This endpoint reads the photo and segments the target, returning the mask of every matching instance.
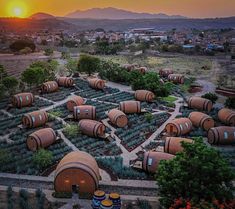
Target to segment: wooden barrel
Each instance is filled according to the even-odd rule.
[[[130,72],[131,71],[135,69],[135,66],[131,64],[126,64],[122,65],[123,68]]]
[[[41,126],[47,123],[48,119],[48,116],[47,112],[43,111],[36,111],[29,113],[25,114],[22,118],[22,123],[24,127],[29,128],[33,128]]]
[[[137,68],[134,69],[142,74],[145,74],[147,71],[147,67],[139,67]]]
[[[105,86],[105,81],[101,79],[95,78],[91,79],[88,80],[88,81],[91,88],[98,89],[103,89]]]
[[[141,103],[138,101],[122,101],[124,102],[120,102],[119,107],[119,109],[123,112],[127,114],[138,113],[142,112],[141,111]]]
[[[83,105],[81,106],[75,106],[74,109],[74,119],[78,120],[83,119],[95,119],[96,117],[96,108],[95,106],[87,105]]]
[[[183,151],[183,148],[181,144],[182,142],[193,143],[193,140],[185,138],[175,137],[166,137],[164,148],[164,152],[175,155],[178,151],[179,152]]]
[[[32,151],[35,151],[41,148],[46,148],[52,144],[56,141],[56,135],[53,129],[49,128],[45,128],[34,132],[28,136],[27,141],[26,141],[28,149]]]
[[[72,192],[74,186],[79,188],[79,196],[88,196],[92,198],[94,193],[98,188],[100,176],[99,172],[99,168],[97,163],[94,157],[89,154],[85,152],[79,151],[73,151],[63,157],[59,163],[55,171],[54,184],[54,188],[56,192]]]
[[[113,109],[109,111],[108,116],[112,124],[116,125],[117,127],[121,127],[121,128],[126,126],[128,122],[128,119],[126,115],[122,111],[115,109]]]
[[[169,74],[168,76],[168,80],[171,81],[176,84],[184,84],[184,79],[185,81],[184,75],[178,74]]]
[[[189,108],[194,109],[210,112],[213,106],[212,100],[211,102],[210,100],[203,98],[194,96],[192,97],[188,100],[188,104]]]
[[[93,196],[92,203],[92,208],[95,209],[100,209],[101,202],[106,199],[106,196],[104,191],[98,190],[96,191],[95,191]]]
[[[235,126],[235,111],[232,110],[227,108],[225,108],[221,109],[218,113],[218,117],[220,121],[227,125],[234,126]]]
[[[12,100],[12,105],[15,107],[19,108],[24,107],[31,106],[34,101],[34,97],[32,93],[20,93],[18,94],[17,94],[13,96],[11,102]]]
[[[215,126],[215,122],[214,122],[213,118],[208,115],[201,112],[191,112],[189,116],[189,118],[191,121],[193,125],[193,126],[198,127],[200,127],[207,131],[208,130],[213,127]]]
[[[43,83],[41,89],[43,93],[51,93],[57,91],[59,87],[58,86],[57,82],[55,81],[50,81]]]
[[[168,123],[165,127],[166,132],[171,136],[179,136],[187,134],[192,130],[192,122],[187,118],[177,118],[179,119],[175,119]]]
[[[80,120],[78,125],[79,127],[79,128],[83,134],[93,137],[101,137],[105,135],[105,128],[104,124],[103,124],[100,122],[93,120],[87,119],[83,119],[81,120]]]
[[[161,160],[169,160],[173,158],[175,156],[170,154],[162,152],[158,152],[148,151],[150,152],[145,152],[144,156],[143,165],[143,170],[144,170],[149,173],[156,173],[158,166]]]
[[[208,141],[210,144],[219,145],[231,145],[235,144],[235,127],[225,126],[219,126],[221,127],[216,127],[209,129],[207,139],[208,137]]]
[[[113,209],[121,209],[121,199],[119,194],[117,193],[110,193],[109,196],[109,200],[111,200],[113,204]]]
[[[135,98],[136,100],[141,101],[152,102],[154,100],[155,96],[153,92],[146,90],[139,90],[135,91]]]
[[[72,87],[74,85],[74,81],[73,78],[69,77],[59,77],[57,80],[58,85],[64,87]]]
[[[74,110],[75,105],[76,106],[80,106],[84,104],[85,104],[85,102],[83,98],[79,96],[74,95],[73,97],[72,95],[71,99],[70,97],[66,104],[67,105],[67,109],[71,112],[75,111]]]
[[[159,75],[162,77],[168,77],[169,75],[174,73],[173,70],[174,69],[168,68],[163,68],[165,69],[161,69],[159,72]]]
[[[113,204],[111,200],[104,200],[101,202],[100,209],[113,209]]]

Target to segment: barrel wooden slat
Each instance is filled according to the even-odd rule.
[[[166,132],[171,136],[181,136],[189,133],[192,129],[192,121],[191,123],[190,119],[186,118],[177,118],[179,119],[175,119],[168,123],[165,127]]]
[[[66,104],[67,108],[70,112],[73,112],[74,111],[74,107],[76,106],[80,106],[84,104],[85,104],[85,102],[83,98],[79,96],[73,95],[75,96],[73,96],[68,100]]]
[[[189,108],[194,109],[210,112],[213,106],[213,103],[209,100],[204,98],[193,96],[195,97],[191,97],[188,101],[188,104]]]
[[[175,155],[177,153],[183,151],[183,148],[181,144],[182,142],[193,143],[193,140],[185,138],[175,137],[166,137],[164,148],[164,152]]]
[[[103,89],[105,86],[105,81],[101,79],[95,78],[91,79],[88,80],[88,81],[91,88],[98,89]]]
[[[96,117],[96,108],[95,106],[87,105],[84,105],[80,106],[76,106],[74,107],[74,111],[73,116],[74,114],[74,119],[78,120],[85,119],[95,119]]]
[[[234,126],[235,126],[235,111],[232,110],[227,108],[222,108],[218,113],[218,117],[220,121],[227,125]]]
[[[21,93],[14,95],[12,98],[12,105],[15,107],[20,108],[24,107],[31,106],[34,101],[34,97],[32,93]]]
[[[145,152],[144,156],[143,165],[143,170],[144,170],[149,173],[156,173],[158,166],[161,160],[169,160],[173,158],[175,156],[170,154],[162,152],[158,152],[148,151],[150,152]]]
[[[25,114],[22,118],[22,122],[23,126],[29,128],[33,128],[41,126],[47,123],[48,119],[48,114],[44,111],[36,111],[29,113]]]
[[[74,81],[73,78],[69,77],[59,77],[57,80],[58,85],[64,87],[72,87],[74,85]]]
[[[169,74],[168,76],[168,80],[171,81],[176,84],[183,84],[184,82],[184,75],[178,74]]]
[[[193,126],[198,127],[200,127],[204,129],[204,130],[208,130],[213,127],[215,126],[215,122],[214,122],[213,118],[206,114],[199,112],[191,112],[189,116],[189,118],[191,121],[193,125]]]
[[[51,93],[57,91],[59,87],[58,88],[58,83],[55,81],[50,81],[43,83],[41,89],[43,93]]]
[[[141,103],[138,101],[123,101],[125,102],[120,102],[119,107],[119,109],[123,112],[127,114],[140,113],[141,111]]]
[[[139,90],[135,91],[135,98],[136,100],[141,101],[152,102],[154,100],[155,96],[153,92],[146,90]]]
[[[57,167],[55,173],[54,183],[54,187],[56,192],[72,192],[72,185],[79,186],[79,195],[83,196],[84,195],[91,197],[97,189],[98,187],[100,176],[99,172],[99,168],[95,159],[89,154],[84,152],[78,151],[73,151],[75,152],[71,152],[64,157],[60,162]]]
[[[105,135],[105,128],[104,124],[103,124],[100,122],[93,120],[87,119],[83,119],[81,120],[80,120],[78,125],[79,127],[79,128],[83,134],[93,137],[101,137]]]
[[[235,144],[235,127],[223,126],[219,126],[221,127],[216,127],[209,129],[207,139],[208,137],[208,141],[210,144],[219,145],[231,145]]]
[[[56,135],[53,129],[49,128],[45,128],[34,132],[28,136],[27,141],[26,141],[28,149],[32,151],[35,151],[41,148],[46,148],[52,144],[56,141]]]
[[[127,125],[128,121],[128,119],[126,115],[122,111],[115,109],[113,109],[109,111],[108,116],[112,124],[113,124],[119,127],[125,127]]]

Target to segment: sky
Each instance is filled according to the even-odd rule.
[[[11,16],[26,17],[37,12],[42,12],[49,13],[56,16],[63,16],[67,14],[76,10],[84,10],[92,8],[98,8],[113,7],[127,10],[137,12],[160,13],[164,13],[170,15],[181,15],[189,17],[197,18],[212,17],[220,17],[235,16],[235,0],[0,0],[0,16],[3,17]]]

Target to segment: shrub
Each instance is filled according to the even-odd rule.
[[[225,102],[225,106],[229,108],[233,108],[234,110],[235,106],[235,97],[230,97],[232,98],[227,98]]]
[[[77,136],[80,132],[79,127],[78,125],[67,125],[64,129],[64,131],[67,136],[72,138]]]
[[[157,180],[159,187],[159,193],[161,197],[160,201],[163,207],[169,208],[177,198],[189,199],[195,202],[200,202],[204,200],[210,202],[217,198],[220,201],[225,201],[233,198],[233,187],[232,182],[234,178],[234,174],[226,161],[220,156],[219,152],[203,143],[202,138],[197,138],[193,144],[183,143],[184,151],[180,153],[178,153],[174,159],[160,162],[157,174]]]
[[[150,113],[146,113],[145,116],[145,120],[150,123],[153,119],[154,118],[152,114]]]
[[[39,150],[35,153],[34,152],[33,158],[33,162],[37,168],[38,167],[40,168],[38,169],[43,169],[50,165],[52,162],[53,157],[52,152],[48,151],[48,150],[41,149]]]
[[[5,149],[0,149],[0,166],[2,166],[6,164],[10,161],[11,157],[11,156],[8,151],[4,150]]]
[[[48,48],[46,50],[45,48],[44,54],[45,56],[49,56],[53,55],[54,51],[52,50],[54,49]]]
[[[3,77],[2,83],[6,90],[10,92],[14,92],[18,85],[18,80],[14,77],[9,76],[4,78]]]
[[[28,47],[34,52],[36,48],[36,46],[33,41],[29,40],[18,40],[14,42],[10,45],[10,49],[15,52],[19,51],[26,48],[27,47]]]
[[[23,72],[21,76],[21,80],[26,83],[30,86],[35,85],[37,86],[41,84],[45,81],[45,77],[43,76],[44,72],[42,68],[38,67],[30,67],[28,68]]]
[[[82,56],[81,54],[78,64],[78,71],[80,72],[84,72],[90,75],[93,73],[98,71],[99,63],[100,60],[98,58],[91,56],[83,54]]]
[[[210,92],[208,93],[207,93],[201,96],[203,98],[205,98],[211,101],[212,101],[213,104],[215,104],[216,100],[217,102],[218,96],[215,94]]]

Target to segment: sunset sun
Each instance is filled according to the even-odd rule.
[[[9,16],[23,18],[27,16],[27,6],[23,1],[17,0],[15,1],[10,1],[8,5],[8,10],[7,8]]]

